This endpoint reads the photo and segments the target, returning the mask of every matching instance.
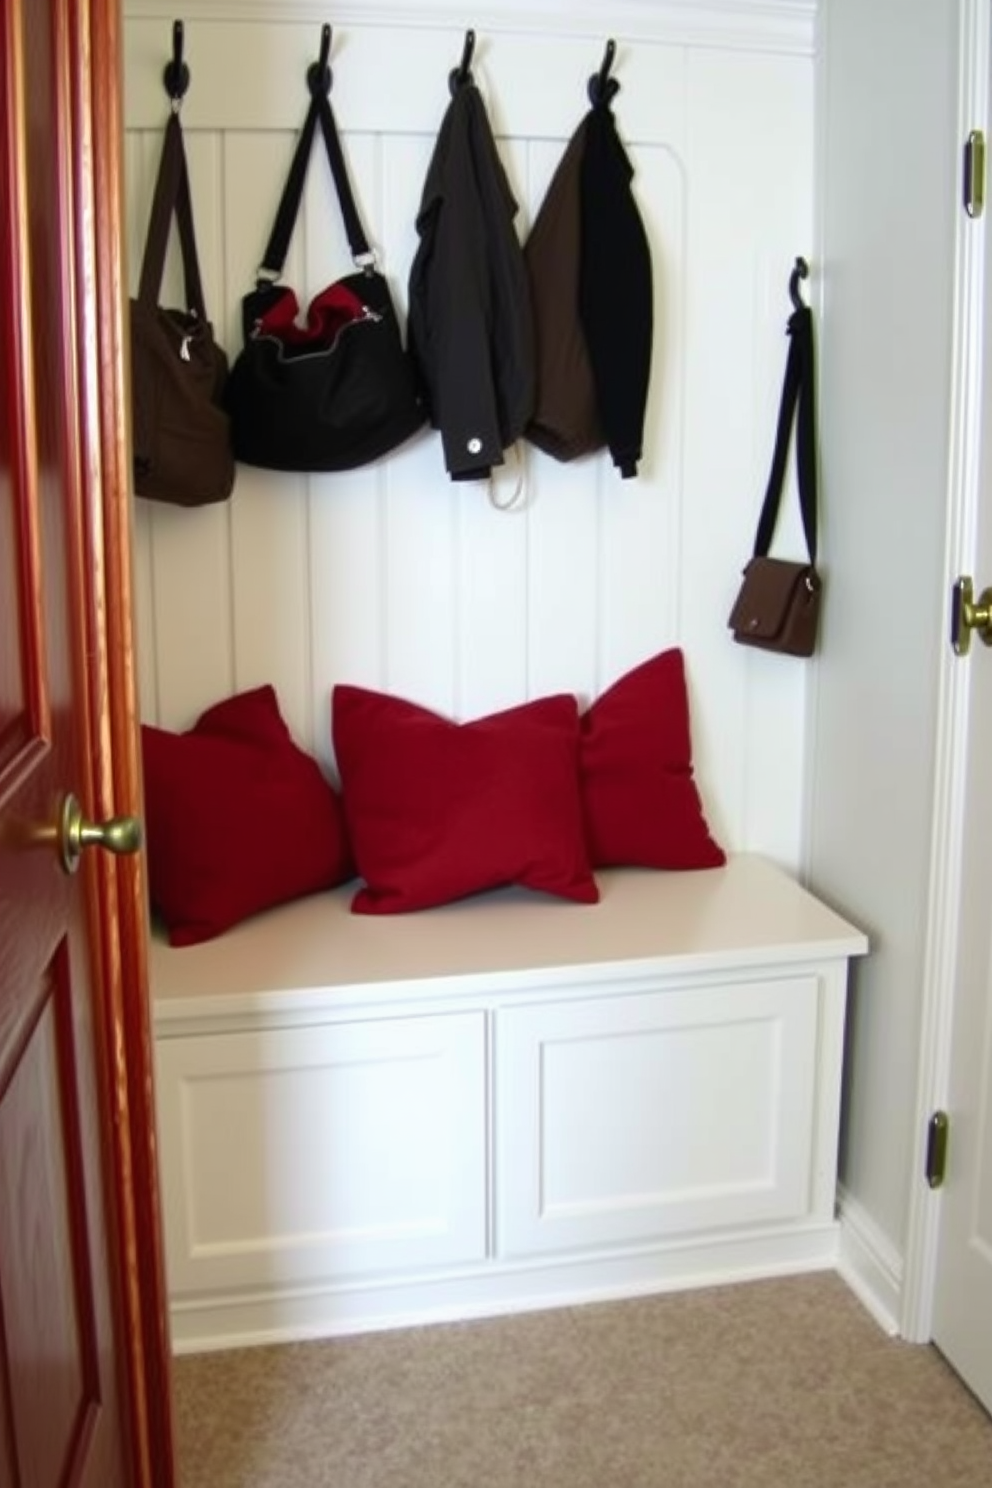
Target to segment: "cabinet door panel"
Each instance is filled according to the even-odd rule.
[[[241,1287],[270,1287],[481,1258],[485,1253],[485,1018],[483,1013],[461,1014],[159,1040],[157,1056],[170,1292],[173,1297]]]
[[[499,1015],[496,1105],[498,1249],[503,1256],[645,1240],[801,1216],[809,1209],[816,1092],[818,977],[809,975],[758,983],[640,994],[506,1010]]]

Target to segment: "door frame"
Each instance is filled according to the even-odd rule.
[[[935,768],[921,1014],[913,1169],[909,1179],[907,1236],[899,1322],[901,1335],[911,1342],[931,1341],[936,1283],[940,1193],[929,1188],[924,1178],[929,1117],[947,1103],[952,1028],[957,977],[966,800],[968,719],[972,668],[953,653],[948,634],[939,654]],[[986,218],[992,202],[981,217],[970,219],[959,202],[955,222],[955,280],[949,446],[946,495],[947,525],[943,561],[949,614],[952,581],[960,574],[973,573],[976,560],[981,466]],[[961,148],[974,127],[989,131],[989,68],[992,57],[992,27],[984,0],[960,0],[957,137]]]
[[[77,34],[72,65],[74,175],[83,187],[76,197],[77,274],[81,309],[79,357],[87,458],[83,473],[85,566],[88,577],[85,615],[95,812],[99,819],[142,812],[142,790],[133,608],[128,371],[129,367],[123,193],[123,20],[120,0],[76,0]],[[106,1078],[104,1122],[109,1209],[121,1270],[120,1329],[125,1375],[122,1386],[131,1429],[135,1482],[138,1488],[174,1488],[175,1454],[171,1406],[170,1349],[153,1084],[153,1049],[148,972],[148,916],[144,857],[97,854],[87,909],[103,1018],[96,1031]]]

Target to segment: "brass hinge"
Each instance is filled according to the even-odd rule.
[[[939,1109],[931,1116],[928,1126],[925,1173],[929,1186],[934,1189],[940,1187],[945,1180],[949,1123],[947,1113]]]
[[[983,214],[985,193],[985,137],[983,131],[977,129],[971,131],[964,145],[963,204],[969,217],[978,218]]]

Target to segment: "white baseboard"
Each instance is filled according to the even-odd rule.
[[[839,1225],[832,1223],[695,1240],[610,1254],[589,1254],[513,1263],[408,1278],[279,1290],[264,1293],[175,1298],[171,1306],[172,1348],[178,1354],[296,1341],[567,1306],[837,1268]]]
[[[837,1269],[842,1278],[883,1329],[892,1336],[900,1334],[904,1266],[903,1257],[856,1200],[841,1186],[837,1189],[840,1226]]]

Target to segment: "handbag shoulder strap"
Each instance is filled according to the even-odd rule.
[[[202,320],[206,321],[206,315],[193,220],[188,171],[183,136],[178,113],[172,112],[166,126],[142,262],[138,294],[139,302],[149,308],[158,303],[164,271],[170,224],[175,212],[183,267],[186,306]]]
[[[810,562],[815,564],[817,552],[817,479],[815,437],[815,399],[812,312],[808,306],[800,306],[790,317],[787,328],[790,341],[782,392],[774,451],[768,483],[755,537],[754,556],[768,556],[777,520],[793,422],[796,426],[797,481],[803,528]]]
[[[370,250],[354,198],[332,110],[327,95],[319,87],[312,90],[313,95],[295,151],[274,224],[259,272],[260,279],[277,279],[281,275],[301,201],[304,183],[316,129],[320,125],[352,255],[357,264],[369,258]]]

